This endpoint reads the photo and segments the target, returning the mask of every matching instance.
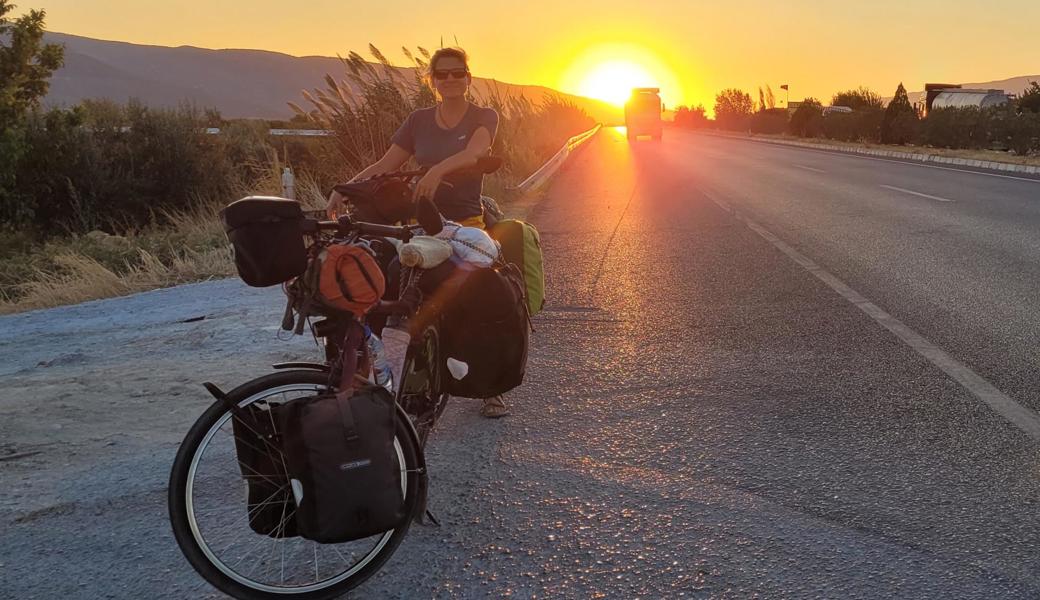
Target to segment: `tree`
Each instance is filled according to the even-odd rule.
[[[893,98],[886,109],[881,124],[881,142],[888,144],[905,144],[911,142],[916,137],[919,124],[917,112],[911,104],[904,86],[900,82]]]
[[[1040,83],[1033,81],[1030,87],[1026,89],[1022,95],[1018,100],[1018,108],[1019,112],[1023,112],[1040,113]]]
[[[22,125],[28,112],[39,105],[39,101],[47,93],[49,76],[63,63],[63,47],[52,44],[42,45],[45,12],[41,10],[33,10],[12,22],[7,15],[16,7],[7,0],[0,0],[0,223],[12,223],[24,220],[27,216],[15,196],[15,179],[18,163],[24,152]]]
[[[855,110],[880,110],[884,109],[884,104],[880,95],[865,87],[860,87],[856,89],[852,89],[836,93],[832,98],[831,103],[832,106],[845,106]]]
[[[802,137],[816,137],[821,132],[822,124],[822,105],[817,99],[810,97],[804,100],[791,117],[788,127],[790,132],[794,135]]]
[[[766,88],[765,102],[767,110],[772,110],[776,108],[776,103],[774,94],[771,88],[771,86],[767,85]]]
[[[698,129],[705,128],[708,123],[703,105],[699,105],[692,109],[686,106],[680,105],[676,110],[674,120],[675,126],[691,129]]]
[[[0,0],[0,123],[11,124],[29,110],[38,106],[40,99],[47,93],[50,75],[63,64],[63,47],[55,44],[43,44],[45,10],[33,10],[12,22],[7,16],[15,7],[9,0]]]
[[[731,88],[723,90],[717,94],[715,104],[715,119],[721,128],[737,130],[746,128],[750,116],[754,111],[754,103],[750,95],[738,89]]]

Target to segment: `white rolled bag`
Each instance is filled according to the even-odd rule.
[[[402,266],[426,269],[430,269],[446,261],[453,254],[453,248],[447,241],[430,236],[413,236],[409,242],[398,246],[398,253]]]
[[[476,266],[487,267],[491,266],[500,255],[500,245],[482,229],[474,227],[468,227],[452,222],[445,222],[442,230],[435,237],[449,243],[453,252],[463,260]]]

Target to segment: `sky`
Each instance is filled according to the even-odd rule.
[[[46,9],[48,30],[102,39],[169,46],[266,49],[298,56],[347,54],[351,49],[364,53],[371,42],[397,64],[408,64],[400,47],[462,45],[470,55],[473,74],[511,83],[544,85],[567,92],[616,100],[628,86],[657,86],[667,106],[703,104],[710,109],[718,90],[735,86],[757,96],[757,87],[771,85],[779,100],[786,98],[779,85],[789,84],[791,101],[810,96],[826,101],[837,91],[865,85],[888,97],[902,81],[910,91],[923,89],[924,82],[959,83],[1040,74],[1040,48],[1036,43],[1040,11],[1039,0],[834,0],[815,0],[702,2],[689,0],[527,0],[520,2],[461,0],[377,0],[15,0],[17,14],[34,7]]]

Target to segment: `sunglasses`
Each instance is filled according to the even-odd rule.
[[[447,80],[449,76],[455,79],[463,79],[469,75],[468,69],[453,69],[449,70],[433,70],[433,77],[437,80]]]

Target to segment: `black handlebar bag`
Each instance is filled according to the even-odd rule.
[[[308,257],[302,227],[304,217],[300,204],[296,201],[270,197],[247,197],[232,203],[220,212],[226,233],[233,246],[235,265],[242,280],[252,287],[265,287],[280,284],[300,275],[306,270]]]
[[[279,412],[284,450],[293,494],[297,506],[295,525],[300,536],[321,543],[340,543],[372,536],[397,527],[407,518],[402,480],[405,475],[394,447],[395,425],[395,406],[393,396],[383,387],[369,386],[345,393],[331,393],[291,400]]]

